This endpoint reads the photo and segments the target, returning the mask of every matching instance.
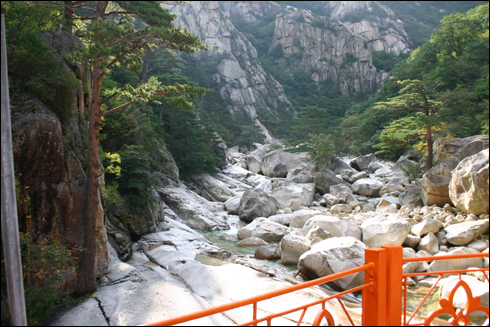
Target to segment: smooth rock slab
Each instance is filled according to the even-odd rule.
[[[384,184],[378,181],[371,179],[367,178],[363,178],[358,180],[352,184],[353,189],[354,193],[370,197],[378,197],[379,195],[379,191],[383,188]]]

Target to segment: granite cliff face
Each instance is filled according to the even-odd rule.
[[[389,8],[378,1],[329,1],[328,6],[331,11],[330,18],[342,22],[345,29],[352,34],[360,37],[368,42],[374,50],[393,52],[397,54],[410,51],[409,44],[408,35],[401,20],[395,18],[394,12]],[[353,14],[366,17],[359,20],[361,21],[351,22]]]
[[[194,1],[187,5],[173,7],[172,11],[181,15],[174,23],[186,28],[192,33],[199,36],[207,45],[212,45],[213,49],[207,52],[202,51],[194,55],[203,63],[210,57],[217,57],[221,59],[217,66],[217,72],[211,77],[219,83],[218,91],[223,98],[232,100],[233,106],[230,110],[232,115],[239,111],[245,112],[251,119],[256,121],[257,126],[262,125],[256,120],[257,112],[262,111],[275,115],[278,104],[282,101],[288,110],[293,110],[291,104],[287,98],[281,85],[273,78],[265,72],[257,58],[257,51],[252,45],[233,25],[230,20],[230,15],[228,11],[222,9],[219,2],[215,1],[204,2]],[[231,9],[230,4],[222,4],[231,11],[238,10],[234,5]],[[266,139],[272,140],[270,136],[266,135]]]
[[[388,74],[383,72],[378,72],[372,63],[372,50],[382,50],[397,53],[410,51],[406,34],[401,20],[395,20],[393,12],[387,7],[376,1],[359,2],[331,1],[325,4],[331,17],[316,16],[308,10],[300,10],[290,6],[283,8],[275,2],[247,1],[195,1],[187,5],[172,7],[172,11],[181,15],[175,22],[201,38],[205,43],[214,47],[211,51],[195,53],[201,65],[205,65],[209,58],[218,57],[217,72],[211,77],[219,83],[218,91],[224,99],[230,99],[232,103],[229,109],[232,114],[243,110],[259,127],[260,123],[256,118],[258,112],[264,112],[277,117],[277,107],[281,101],[289,111],[293,109],[281,85],[270,75],[265,72],[259,60],[257,51],[252,44],[233,24],[230,18],[234,17],[252,23],[260,23],[265,15],[276,14],[274,35],[268,51],[280,45],[285,55],[277,61],[285,72],[301,69],[309,73],[310,77],[317,83],[329,79],[339,86],[344,94],[362,92],[370,95],[380,89]],[[357,22],[350,22],[353,12],[366,16]],[[272,138],[265,132],[268,142]],[[317,27],[320,21],[322,27]]]

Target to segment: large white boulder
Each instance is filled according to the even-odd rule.
[[[314,183],[286,183],[281,186],[273,190],[271,194],[281,205],[284,208],[291,208],[294,212],[301,206],[310,206],[314,199],[315,187]]]
[[[266,155],[266,153],[262,148],[260,148],[256,150],[247,155],[246,160],[247,165],[249,170],[254,173],[261,173],[262,158]]]
[[[368,178],[362,178],[353,183],[352,185],[354,193],[370,197],[378,197],[379,195],[380,190],[383,188],[384,184],[376,180]]]
[[[489,228],[489,219],[485,219],[483,220],[462,222],[462,223],[455,224],[445,227],[446,234],[446,238],[448,242],[454,245],[466,245],[475,240],[479,236],[488,232]]]
[[[281,258],[282,264],[297,264],[301,255],[311,249],[311,242],[308,238],[298,235],[293,234],[289,234],[283,237],[280,243],[281,253]]]
[[[275,177],[273,171],[277,164],[281,163],[285,164],[288,168],[290,170],[295,168],[306,162],[309,157],[309,155],[305,153],[293,153],[285,152],[281,150],[275,150],[266,154],[262,159],[261,167],[262,173],[266,176],[271,177]]]
[[[357,239],[352,237],[333,237],[317,243],[308,251],[302,254],[299,260],[298,266],[300,271],[310,278],[318,278],[358,267],[364,264],[365,252],[367,246]],[[357,273],[334,280],[330,283],[344,290],[359,286],[364,283],[364,273]]]
[[[463,159],[453,171],[449,185],[449,196],[454,205],[458,208],[468,213],[479,215],[489,213],[489,149],[486,149],[474,155]]]
[[[360,226],[362,231],[362,240],[368,247],[380,247],[385,244],[389,244],[402,245],[410,231],[411,225],[403,218],[395,214],[390,214],[387,216],[378,216],[366,221]]]
[[[305,224],[303,228],[303,233],[306,235],[313,227],[318,226],[333,237],[353,237],[356,239],[361,240],[362,233],[357,224],[356,220],[353,218],[337,217],[325,215],[318,215],[310,218]]]
[[[440,260],[434,261],[428,266],[427,271],[430,272],[466,269],[472,267],[482,268],[483,264],[482,258],[463,258],[465,259],[460,259]],[[435,255],[438,256],[451,255],[462,254],[479,253],[479,251],[473,249],[462,247],[457,247],[459,248],[454,248],[447,252],[448,253],[441,252]]]
[[[301,228],[303,228],[304,225],[308,219],[314,216],[321,214],[318,210],[308,209],[304,209],[293,212],[290,217],[289,222],[290,227]]]
[[[252,237],[260,238],[267,242],[279,242],[285,235],[289,233],[289,228],[281,224],[272,221],[268,220],[262,220],[258,222],[254,228],[251,233]]]
[[[418,236],[422,236],[430,232],[435,233],[436,233],[442,228],[442,224],[440,221],[430,218],[426,218],[428,219],[425,219],[421,222],[412,226],[411,229],[411,233]]]

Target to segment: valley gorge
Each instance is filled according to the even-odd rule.
[[[195,109],[186,111],[163,102],[136,104],[102,121],[98,167],[99,185],[96,224],[96,265],[97,290],[70,307],[59,306],[41,323],[51,325],[126,325],[147,324],[239,300],[364,264],[364,249],[389,244],[403,245],[404,257],[488,252],[489,238],[488,132],[483,128],[467,131],[474,121],[454,126],[467,134],[435,134],[433,168],[409,174],[410,167],[421,167],[426,157],[416,148],[380,155],[357,149],[328,155],[330,164],[321,167],[315,159],[311,138],[291,141],[293,135],[317,134],[317,124],[327,125],[336,143],[350,144],[352,136],[365,137],[362,130],[342,135],[349,117],[367,121],[360,108],[395,82],[391,69],[413,53],[423,53],[413,40],[414,20],[404,21],[388,1],[324,1],[320,10],[296,7],[285,2],[253,1],[192,1],[186,5],[162,6],[179,15],[172,23],[199,37],[210,49],[189,54],[172,50],[145,68],[167,84],[174,82],[213,89],[209,93],[191,101]],[[9,70],[13,143],[20,232],[32,236],[32,244],[43,245],[43,240],[53,239],[73,251],[83,246],[83,209],[87,188],[88,105],[91,100],[91,64],[78,62],[70,55],[85,46],[81,34],[59,31],[37,33],[53,56],[53,60],[64,77],[60,82],[31,78],[16,72],[22,67],[22,57],[13,58],[14,68]],[[363,284],[362,272],[354,280],[331,283],[305,290],[281,300],[297,306]],[[110,89],[127,81],[142,84],[137,74],[129,75],[128,63],[113,66],[104,85],[104,111],[118,93]],[[444,260],[403,266],[404,272],[430,272],[448,269],[488,268],[488,257],[454,265]],[[74,295],[77,281],[77,263],[56,271],[56,296]],[[202,325],[235,325],[250,320],[246,308],[195,321]],[[488,308],[488,272],[467,274],[473,292],[482,297],[482,304]],[[344,297],[356,324],[361,322],[361,296],[351,294]],[[433,278],[409,278],[410,300],[417,298],[419,289],[433,286]],[[351,325],[338,303],[326,303],[337,324]],[[324,120],[304,118],[309,108],[330,106]],[[282,302],[276,300],[259,309],[259,315],[271,314]],[[296,324],[299,315],[291,314],[274,321],[283,325]],[[444,278],[433,301],[445,295],[451,278]],[[363,143],[374,152],[374,137],[380,137],[382,125]],[[481,116],[489,88],[474,106]],[[58,91],[47,97],[41,90],[43,83]],[[303,323],[312,324],[317,311],[306,313]],[[297,131],[296,121],[307,121],[304,134]],[[166,61],[174,68],[160,68],[158,61]],[[445,92],[440,101],[453,101]],[[390,113],[389,120],[401,117]]]

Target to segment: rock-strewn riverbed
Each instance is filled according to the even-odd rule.
[[[399,168],[409,159],[401,157],[398,163],[381,162],[373,155],[337,160],[332,170],[317,171],[306,159],[305,154],[296,155],[256,144],[257,150],[246,154],[231,148],[228,153],[229,165],[217,174],[196,176],[190,184],[173,184],[158,190],[165,219],[158,227],[159,232],[146,234],[134,241],[112,239],[110,272],[100,279],[98,291],[78,306],[57,314],[52,321],[52,325],[85,325],[98,324],[121,325],[149,323],[261,294],[307,279],[315,278],[358,266],[364,262],[364,248],[391,244],[404,245],[404,256],[417,256],[488,252],[488,213],[471,214],[448,203],[442,206],[424,205],[420,181],[409,180]],[[482,259],[442,261],[403,265],[404,272],[436,271],[474,267],[488,267],[488,258]],[[258,308],[264,312],[274,312],[285,303],[299,305],[326,295],[325,288],[316,287],[285,298],[280,298]],[[251,316],[245,316],[246,308],[193,322],[200,325],[227,325],[250,320]],[[488,281],[480,273],[469,274],[473,291],[482,297],[482,304],[488,306]],[[338,290],[359,285],[364,280],[361,274],[329,285]],[[488,150],[478,152],[478,174],[483,174],[488,171]],[[414,278],[407,281],[414,290],[431,284],[432,278]],[[359,318],[360,299],[353,296],[346,298],[354,315]],[[331,304],[336,323],[348,324],[338,306]],[[282,324],[292,324],[298,317],[293,314],[276,322]],[[309,310],[304,321],[311,323],[317,311]],[[444,294],[443,282],[437,294]],[[484,203],[472,207],[486,208]],[[458,174],[464,169],[458,166]],[[116,225],[112,233],[118,233]],[[485,197],[478,195],[479,202]]]

